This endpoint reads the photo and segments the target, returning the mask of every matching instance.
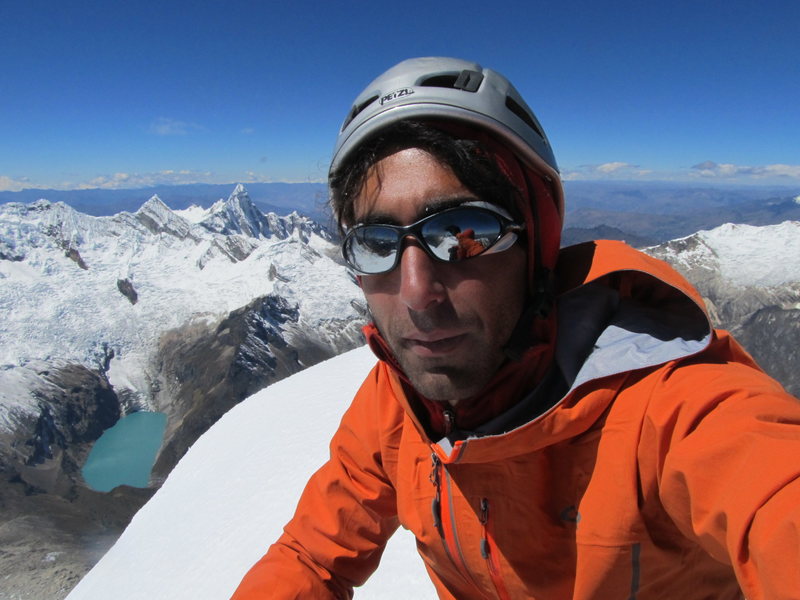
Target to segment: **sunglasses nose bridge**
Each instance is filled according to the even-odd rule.
[[[431,244],[440,244],[444,236],[449,236],[454,241],[462,230],[462,226],[452,223],[448,226],[436,222],[443,216],[440,212],[401,229],[398,233],[397,250],[398,256],[396,265],[400,261],[403,252],[408,245],[412,245],[421,248],[433,262],[452,262],[453,258],[449,256],[443,256],[441,248],[437,248]],[[431,238],[426,240],[425,229]]]
[[[432,257],[433,257],[431,249],[423,238],[421,230],[418,227],[413,230],[408,230],[403,232],[399,237],[397,244],[398,262],[402,257],[403,253],[407,247],[412,246],[420,248],[427,254]]]

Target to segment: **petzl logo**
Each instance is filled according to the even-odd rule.
[[[381,106],[382,105],[387,102],[403,97],[408,96],[414,93],[414,90],[411,88],[403,88],[391,92],[381,97],[380,102]]]

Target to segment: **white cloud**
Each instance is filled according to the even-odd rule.
[[[757,166],[737,165],[729,163],[718,163],[708,160],[692,166],[691,174],[698,177],[724,179],[754,179],[758,180],[769,179],[773,180],[788,179],[800,179],[800,165],[776,164]]]
[[[709,160],[691,166],[672,170],[657,170],[644,168],[638,165],[620,161],[613,161],[597,164],[586,164],[562,170],[562,179],[566,181],[638,180],[645,181],[688,181],[700,179],[730,183],[749,183],[767,185],[793,184],[800,181],[800,166],[780,163],[756,166],[740,165],[729,163],[719,163]]]
[[[773,164],[763,167],[767,176],[778,176],[785,177],[800,178],[800,165]]]
[[[28,178],[14,178],[0,174],[0,191],[20,191],[27,188],[38,187],[32,184]]]
[[[150,133],[161,136],[165,136],[186,135],[192,131],[202,130],[203,128],[197,124],[164,117],[160,117],[151,123],[149,130]]]
[[[245,172],[246,176],[245,182],[251,183],[262,182],[271,182],[275,180],[268,177],[255,172],[256,171],[249,170]]]
[[[133,189],[162,185],[213,184],[240,182],[245,183],[268,183],[280,181],[286,183],[326,183],[326,178],[314,179],[305,178],[295,180],[288,178],[277,179],[252,170],[221,173],[210,171],[164,169],[156,172],[119,172],[107,175],[101,175],[85,180],[64,180],[45,184],[33,182],[26,178],[16,178],[0,175],[0,191],[19,191],[23,189],[56,189],[61,190],[94,189]]]
[[[702,177],[724,177],[722,178],[732,177],[743,174],[747,174],[748,167],[738,167],[735,165],[727,163],[716,163],[709,160],[692,166],[693,173]]]
[[[654,173],[652,171],[630,163],[617,161],[598,164],[582,165],[575,169],[562,171],[562,179],[569,181],[570,180],[627,179],[643,179]]]
[[[611,162],[607,163],[604,163],[596,166],[595,169],[600,172],[605,173],[612,173],[621,169],[627,169],[636,168],[635,166],[625,162]]]
[[[99,176],[85,182],[75,184],[65,183],[63,187],[67,189],[92,189],[96,188],[107,189],[135,188],[159,185],[174,185],[196,183],[216,183],[213,173],[208,171],[204,172],[185,170],[164,170],[159,172],[145,173],[118,173],[108,176]]]

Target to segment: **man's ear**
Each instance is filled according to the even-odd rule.
[[[362,276],[360,275],[356,275],[356,281],[359,287],[362,288]]]

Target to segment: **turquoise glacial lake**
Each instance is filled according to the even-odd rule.
[[[127,485],[142,488],[148,487],[150,473],[162,441],[166,426],[166,414],[154,412],[136,412],[123,417],[112,427],[106,430],[94,444],[82,469],[82,475],[89,487],[97,491],[107,492],[119,485]]]

